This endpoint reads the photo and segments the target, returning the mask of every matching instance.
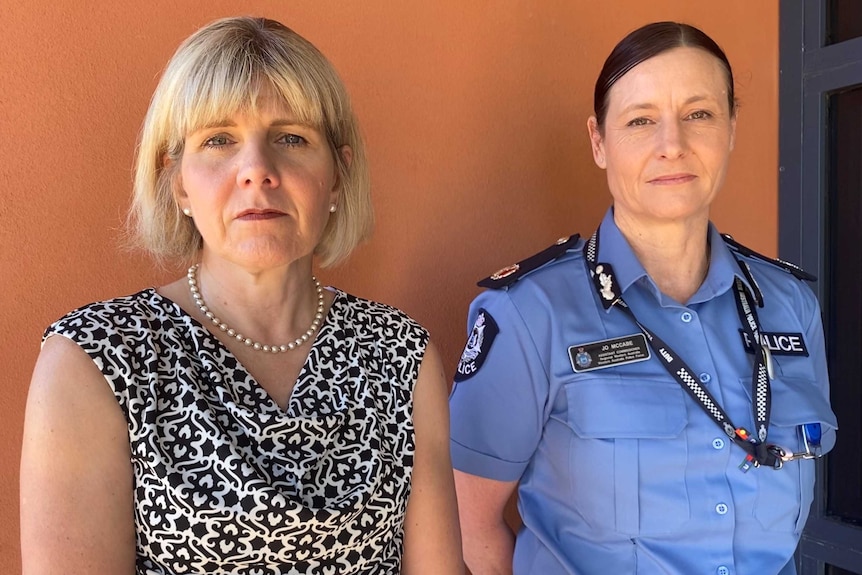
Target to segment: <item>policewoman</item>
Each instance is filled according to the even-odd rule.
[[[467,564],[475,575],[488,573],[605,575],[650,574],[787,575],[796,573],[792,557],[812,504],[815,459],[833,447],[837,422],[831,408],[819,304],[805,282],[813,278],[795,266],[761,256],[720,234],[709,221],[710,205],[721,188],[733,146],[737,118],[731,67],[723,51],[703,32],[688,25],[664,22],[647,25],[626,36],[610,54],[595,86],[595,113],[587,123],[595,163],[605,170],[613,204],[593,235],[562,238],[549,248],[480,282],[487,290],[470,305],[468,341],[459,364],[451,398],[451,443]],[[515,536],[503,518],[506,503],[516,488],[523,525]]]

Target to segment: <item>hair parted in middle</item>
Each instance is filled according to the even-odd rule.
[[[188,264],[202,247],[202,239],[191,219],[183,216],[175,201],[174,188],[187,134],[237,113],[255,113],[259,93],[267,83],[284,101],[299,122],[317,128],[327,139],[337,167],[339,192],[338,210],[331,215],[315,253],[321,266],[325,267],[342,261],[370,233],[373,222],[368,167],[362,138],[346,89],[333,67],[317,48],[298,34],[277,21],[262,18],[234,17],[215,21],[198,30],[181,44],[169,62],[153,95],[141,132],[135,167],[133,198],[129,216],[129,227],[133,244],[146,250],[159,262],[178,259]],[[348,165],[338,150],[345,145],[352,149],[352,158]]]

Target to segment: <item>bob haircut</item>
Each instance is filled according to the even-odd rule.
[[[729,108],[731,116],[735,115],[737,107],[734,94],[734,84],[731,66],[723,50],[709,36],[699,29],[687,24],[666,21],[648,24],[630,33],[617,44],[607,59],[596,82],[594,94],[594,111],[599,130],[603,128],[608,106],[608,93],[615,83],[633,68],[644,61],[670,50],[682,47],[689,47],[702,49],[717,58],[721,63],[726,75]]]
[[[263,18],[237,17],[217,20],[198,30],[181,44],[169,62],[154,93],[142,127],[135,165],[133,197],[128,222],[131,244],[148,252],[160,265],[167,260],[192,261],[204,243],[192,220],[181,213],[175,199],[174,192],[187,134],[238,113],[255,113],[261,87],[267,81],[296,116],[297,121],[318,129],[328,140],[338,171],[339,199],[338,210],[331,214],[315,253],[321,266],[326,267],[342,261],[370,233],[373,222],[368,167],[361,135],[344,86],[333,67],[315,46],[279,22]],[[338,150],[346,144],[352,151],[352,160],[347,165]]]

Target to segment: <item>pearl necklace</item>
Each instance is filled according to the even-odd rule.
[[[195,264],[189,268],[187,276],[190,292],[200,310],[223,332],[250,347],[256,350],[273,353],[282,353],[292,350],[306,342],[317,330],[323,317],[324,303],[323,289],[316,277],[312,276],[317,294],[317,307],[314,318],[309,328],[304,334],[293,341],[282,345],[266,345],[255,341],[238,332],[222,321],[211,312],[205,302],[197,284],[197,271],[200,264]]]

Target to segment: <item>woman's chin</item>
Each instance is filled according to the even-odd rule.
[[[635,214],[631,214],[628,219],[641,222],[647,224],[678,223],[688,221],[694,222],[695,221],[708,220],[709,214],[709,206],[698,205],[700,206],[661,206],[661,208],[645,210]]]
[[[223,257],[244,268],[260,270],[279,268],[306,258],[310,261],[313,250],[313,246],[306,249],[300,249],[299,246],[291,245],[285,242],[280,243],[266,242],[256,242],[244,245],[223,255],[217,253],[217,257]]]

